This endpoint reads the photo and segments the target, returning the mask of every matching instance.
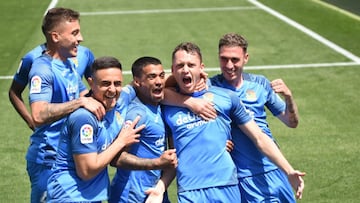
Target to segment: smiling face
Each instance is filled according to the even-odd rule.
[[[106,110],[107,111],[113,108],[115,105],[120,95],[121,91],[123,77],[122,76],[122,71],[118,68],[114,67],[114,68],[111,67],[109,68],[97,70],[93,75],[92,78],[89,78],[88,81],[93,93],[93,97],[97,100],[103,104]]]
[[[224,46],[219,49],[219,59],[221,71],[225,79],[231,84],[237,84],[241,79],[243,69],[248,60],[248,53],[245,52],[242,47],[238,46]]]
[[[80,15],[78,12],[71,9],[59,7],[55,7],[48,10],[48,11],[44,17],[42,24],[42,31],[46,38],[47,48],[47,53],[54,58],[64,61],[68,58],[77,56],[77,47],[82,40],[83,42],[83,38],[80,31]]]
[[[54,41],[57,45],[59,50],[58,49],[59,55],[58,57],[63,60],[67,58],[74,57],[78,56],[77,55],[77,48],[81,41],[83,41],[83,38],[80,31],[80,25],[78,20],[74,20],[70,21],[62,22],[55,31],[52,32],[52,36]]]
[[[142,68],[142,71],[139,77],[134,77],[134,84],[137,90],[137,95],[142,102],[148,104],[157,105],[160,101],[164,99],[164,91],[163,91],[165,84],[165,73],[163,68],[161,64],[148,64]]]
[[[199,81],[200,79],[200,75],[203,71],[204,67],[204,65],[201,61],[200,56],[195,52],[188,52],[184,50],[179,50],[175,52],[173,56],[172,73],[175,79],[176,80],[181,92],[185,94],[190,94],[196,91],[196,85]]]

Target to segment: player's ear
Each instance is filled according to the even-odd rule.
[[[91,88],[94,82],[92,78],[93,77],[89,77],[88,76],[87,81],[90,87]]]
[[[246,65],[249,59],[249,54],[247,53],[245,53],[244,58],[244,62]]]
[[[200,72],[204,72],[205,70],[204,71],[205,65],[203,62],[201,62],[200,67]]]
[[[59,36],[60,36],[58,32],[54,31],[53,30],[50,34],[50,35],[52,39],[52,41],[57,42],[59,41]]]
[[[139,87],[141,84],[140,83],[140,79],[137,77],[133,77],[133,84],[135,87]]]

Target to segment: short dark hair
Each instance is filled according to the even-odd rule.
[[[64,22],[71,22],[76,20],[80,20],[80,16],[79,12],[73,10],[68,8],[56,7],[58,8],[53,8],[48,10],[48,11],[43,19],[42,26],[42,31],[44,35],[48,35],[46,34],[50,32],[57,26],[61,23]]]
[[[199,56],[200,60],[201,63],[202,61],[202,56],[200,48],[195,43],[189,42],[183,42],[176,46],[172,53],[172,60],[174,61],[175,56],[176,52],[180,51],[181,50],[188,52],[186,53],[197,54]]]
[[[158,65],[162,64],[160,60],[157,58],[149,56],[143,56],[145,57],[141,57],[137,59],[136,59],[132,65],[132,73],[133,77],[141,77],[143,68],[150,64],[154,65]]]
[[[121,70],[122,70],[122,66],[118,59],[114,57],[108,56],[102,56],[104,57],[100,57],[96,59],[95,59],[91,67],[91,75],[94,75],[95,72],[102,69],[113,68],[117,68]]]
[[[219,49],[219,50],[224,46],[230,46],[230,47],[234,46],[238,46],[242,47],[242,48],[245,53],[247,52],[248,44],[247,40],[242,36],[236,33],[227,33],[220,38],[218,47]]]

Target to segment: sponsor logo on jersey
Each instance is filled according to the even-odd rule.
[[[35,76],[31,78],[30,87],[30,94],[35,93],[40,93],[41,91],[41,83],[42,81],[40,77],[39,76]]]
[[[200,116],[193,113],[189,111],[188,110],[187,114],[178,114],[178,118],[176,121],[177,126],[186,125],[186,128],[191,129],[195,127],[201,126],[208,123],[208,122],[212,122],[215,120],[208,120],[210,121],[203,120]]]
[[[82,144],[86,144],[94,142],[93,141],[93,127],[91,125],[87,124],[86,124],[82,126],[80,130],[80,140]]]

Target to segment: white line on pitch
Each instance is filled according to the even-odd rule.
[[[291,26],[292,26],[301,31],[332,49],[355,62],[360,63],[360,58],[357,56],[348,51],[323,37],[309,29],[285,16],[270,8],[266,6],[255,0],[247,0],[251,3],[257,6],[272,15],[278,18]]]
[[[330,67],[349,66],[360,66],[360,63],[354,62],[337,62],[333,63],[323,63],[303,64],[292,64],[278,65],[274,65],[254,66],[246,66],[245,69],[248,70],[256,70],[275,69],[285,69],[304,68],[308,68],[313,67],[311,68]],[[205,71],[210,72],[216,71],[220,71],[221,70],[217,67],[207,67],[206,66]],[[12,76],[0,76],[0,80],[8,79],[12,79],[14,77]],[[124,76],[125,75],[130,75],[132,71],[123,71]],[[166,69],[165,72],[170,73],[171,71],[170,69]]]
[[[45,16],[48,10],[52,8],[56,7],[56,6],[58,2],[58,0],[52,0],[49,5],[44,14],[44,16]]]
[[[245,70],[256,70],[275,69],[286,69],[305,68],[313,68],[330,67],[349,66],[360,66],[360,63],[352,62],[336,62],[334,63],[323,63],[303,64],[292,64],[278,65],[274,65],[254,66],[245,66]],[[218,67],[205,67],[205,71],[208,72],[212,72],[219,71],[220,73],[220,68]],[[123,74],[127,75],[131,74],[131,71],[123,71]],[[166,69],[165,71],[166,73],[170,73],[171,71],[170,69]]]
[[[223,11],[244,10],[255,10],[259,9],[258,7],[254,6],[250,6],[244,7],[246,6],[242,7],[227,7],[207,8],[195,8],[175,9],[159,9],[147,10],[143,10],[115,11],[92,12],[80,12],[81,16],[100,15],[119,15],[138,14],[142,14],[163,13],[173,13],[194,12],[204,12],[219,11]]]

